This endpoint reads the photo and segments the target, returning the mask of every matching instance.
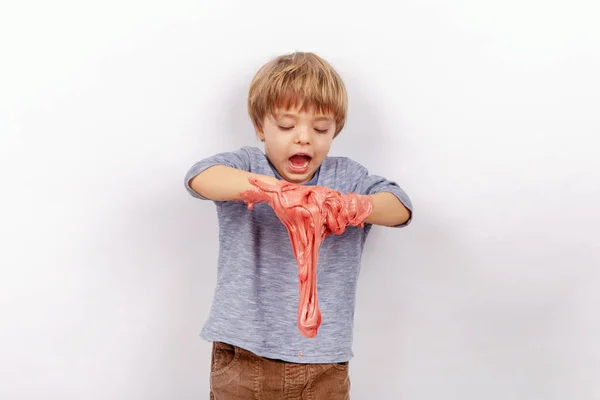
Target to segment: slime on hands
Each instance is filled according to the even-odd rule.
[[[300,294],[299,299],[297,322],[299,330],[304,337],[315,338],[322,319],[318,304],[316,273],[319,249],[324,238],[331,234],[342,234],[348,226],[364,226],[364,222],[373,209],[373,203],[369,196],[352,193],[343,194],[338,191],[322,186],[303,186],[283,181],[270,185],[255,178],[248,178],[253,187],[240,194],[250,210],[255,203],[265,202],[269,204],[288,231],[292,247],[298,266],[299,290]]]

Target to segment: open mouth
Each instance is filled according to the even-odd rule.
[[[299,153],[294,155],[289,158],[289,163],[291,168],[294,172],[298,172],[300,173],[305,172],[308,168],[312,159],[308,154]]]

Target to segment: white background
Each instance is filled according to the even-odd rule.
[[[600,400],[600,248],[600,163],[597,156],[600,129],[600,6],[594,1],[366,1],[200,1],[173,2],[103,1],[5,1],[0,8],[0,399],[208,399],[209,345],[197,336],[209,312],[216,272],[217,227],[214,205],[191,198],[184,190],[183,178],[188,167],[200,158],[247,144],[258,145],[245,109],[247,88],[256,69],[275,55],[295,50],[314,51],[329,60],[345,78],[350,97],[348,126],[334,143],[333,154],[351,156],[376,173],[398,181],[415,202],[415,222],[406,230],[374,229],[367,246],[359,286],[352,381],[353,399],[567,400]]]

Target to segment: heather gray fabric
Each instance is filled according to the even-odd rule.
[[[302,336],[297,327],[297,316],[299,293],[298,270],[287,231],[268,204],[260,203],[249,211],[243,202],[224,202],[216,201],[219,227],[219,251],[216,289],[210,314],[200,334],[204,340],[229,343],[264,357],[299,363],[332,363],[348,361],[353,357],[352,345],[356,288],[364,243],[372,225],[366,224],[364,228],[350,227],[341,235],[331,235],[322,242],[317,271],[317,291],[322,320],[317,337],[310,339]],[[329,187],[344,193],[372,194],[384,191],[393,193],[412,211],[411,201],[404,191],[395,183],[379,176],[369,175],[367,169],[351,159],[343,157],[327,157],[310,184]],[[211,166],[224,165],[251,172],[280,178],[262,151],[254,147],[244,147],[239,150],[215,155],[193,165],[185,176],[185,185],[189,193],[196,198],[204,199],[189,186],[190,179]],[[202,262],[199,268],[213,268]]]

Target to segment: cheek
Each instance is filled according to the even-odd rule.
[[[329,150],[332,144],[333,140],[333,138],[328,136],[323,136],[325,137],[320,137],[315,143],[317,148],[319,152],[323,153],[327,153]]]
[[[284,153],[285,155],[285,143],[282,143],[282,140],[275,135],[270,135],[266,137],[265,144],[265,150],[271,158],[281,158]]]

